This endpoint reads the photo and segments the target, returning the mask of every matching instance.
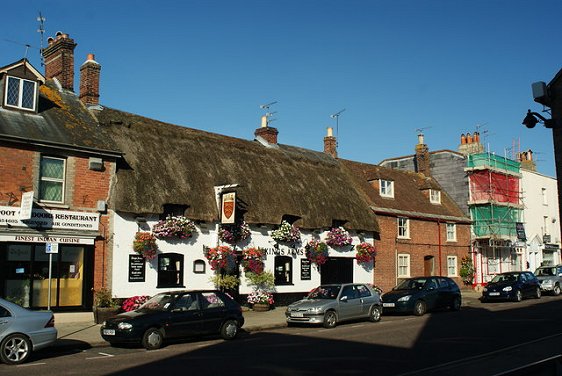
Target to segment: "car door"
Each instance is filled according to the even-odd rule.
[[[346,320],[361,316],[362,306],[361,299],[359,295],[359,291],[357,290],[356,285],[345,285],[343,288],[339,298],[338,304],[339,310],[338,315],[340,320]]]
[[[359,295],[361,306],[360,316],[368,316],[370,311],[370,307],[377,302],[376,298],[371,292],[367,286],[363,285],[357,285],[356,287]]]
[[[14,318],[8,309],[0,305],[0,339],[4,337],[8,331],[12,324],[14,320]]]
[[[438,284],[436,278],[428,278],[423,287],[423,298],[426,303],[427,309],[433,309],[439,305],[439,293]]]
[[[166,333],[167,337],[185,337],[194,336],[200,334],[202,330],[201,323],[202,313],[195,293],[186,293],[176,299],[171,308]]]
[[[447,307],[451,305],[454,298],[454,294],[446,278],[437,278],[438,288],[438,293],[436,307],[442,308]]]
[[[203,292],[198,294],[201,308],[201,321],[203,333],[209,334],[218,333],[226,317],[226,313],[227,309],[226,304],[218,293],[214,292]]]
[[[526,274],[527,273],[521,273],[519,276],[519,280],[521,288],[522,295],[525,297],[529,297],[532,293],[531,291],[535,292],[534,291],[534,288],[532,291],[532,286]]]

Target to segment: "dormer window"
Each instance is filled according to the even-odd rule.
[[[380,193],[381,197],[388,197],[393,198],[394,196],[394,182],[390,180],[385,180],[381,179],[380,182]]]
[[[11,76],[8,76],[7,79],[4,98],[5,98],[4,105],[6,106],[13,107],[25,110],[35,111],[36,104],[37,86],[37,82]]]
[[[431,203],[436,204],[441,204],[441,192],[438,190],[430,189],[429,191],[430,201]]]

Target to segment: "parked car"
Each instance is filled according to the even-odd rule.
[[[342,284],[328,284],[319,286],[313,290],[303,299],[293,303],[288,306],[285,313],[288,325],[297,323],[316,324],[321,324],[326,328],[332,328],[342,321],[364,318],[368,318],[371,322],[376,322],[380,321],[382,311],[380,297],[379,293],[368,284],[350,283]]]
[[[557,265],[555,266],[543,266],[536,269],[535,274],[540,283],[540,287],[543,292],[551,293],[556,296],[560,295],[561,291],[562,277],[562,265]]]
[[[495,275],[491,281],[484,287],[482,294],[481,301],[483,302],[495,300],[509,300],[520,301],[524,298],[533,297],[537,299],[541,297],[541,291],[540,284],[536,276],[531,272],[506,272]]]
[[[448,308],[454,311],[460,310],[462,299],[459,287],[453,280],[447,277],[432,276],[430,277],[418,277],[405,279],[389,292],[383,294],[382,299],[384,312],[411,313],[418,316],[424,315],[427,311],[439,308]]]
[[[135,343],[140,344],[149,350],[160,348],[165,340],[170,339],[217,334],[228,340],[235,338],[239,330],[244,323],[241,307],[237,302],[225,293],[218,291],[175,291],[157,294],[136,310],[119,314],[105,321],[100,328],[101,337],[112,345],[120,343]]]
[[[33,352],[48,346],[55,342],[57,338],[57,331],[54,325],[54,314],[50,311],[32,311],[16,304],[0,298],[0,358],[4,363],[11,364],[20,364],[26,361]]]

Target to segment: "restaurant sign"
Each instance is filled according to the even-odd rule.
[[[43,208],[36,208],[32,209],[30,219],[24,220],[20,220],[20,207],[0,206],[0,225],[6,225],[16,227],[20,227],[49,229],[84,230],[97,231],[99,227],[99,213],[45,209]]]
[[[54,236],[32,235],[6,235],[2,234],[4,235],[0,235],[0,241],[5,242],[15,242],[38,243],[57,243],[65,245],[71,245],[75,244],[88,245],[94,244],[94,238],[84,238],[64,236]]]

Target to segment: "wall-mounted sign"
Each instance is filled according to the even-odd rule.
[[[91,245],[94,244],[94,238],[87,238],[71,237],[63,236],[23,235],[0,235],[0,241],[14,242],[37,243],[49,243],[74,244],[87,244]]]
[[[22,194],[21,204],[20,209],[20,214],[19,219],[22,220],[28,220],[32,218],[32,212],[33,204],[34,192],[32,191],[30,192],[26,192]]]
[[[543,243],[550,243],[551,241],[551,235],[547,234],[544,234],[543,237]]]
[[[516,228],[517,238],[520,240],[526,240],[526,237],[524,225],[522,222],[516,222]]]
[[[46,243],[45,246],[45,253],[48,254],[58,254],[59,250],[59,243]]]
[[[144,258],[140,255],[134,255],[130,254],[129,257],[129,273],[128,282],[145,282],[145,267],[146,263]]]
[[[225,193],[222,195],[221,216],[221,223],[226,224],[230,224],[235,223],[235,212],[236,192],[231,192],[229,193]]]
[[[311,280],[311,261],[305,258],[301,259],[301,280]]]
[[[33,208],[31,211],[31,217],[23,222],[20,218],[22,209],[18,207],[0,206],[0,225],[9,225],[15,227],[42,228],[43,229],[61,229],[84,230],[97,231],[99,228],[99,213],[58,210],[53,210],[41,208]]]

